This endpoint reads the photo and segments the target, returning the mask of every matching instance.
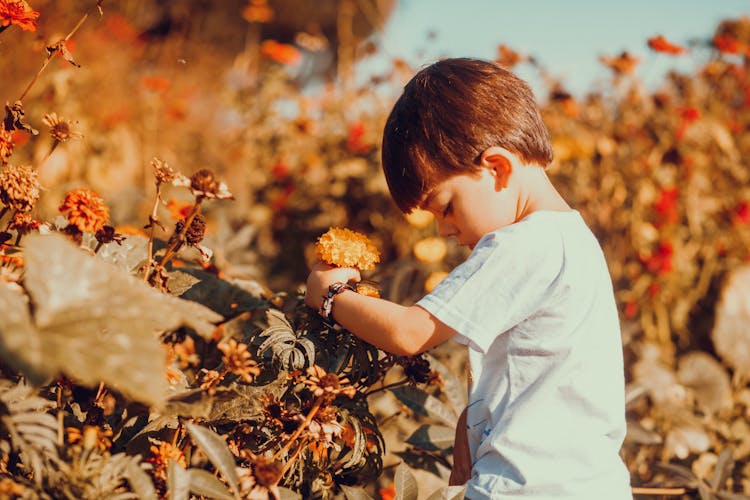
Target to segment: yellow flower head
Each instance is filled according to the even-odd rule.
[[[316,246],[316,254],[319,259],[331,265],[339,267],[354,267],[361,271],[373,269],[375,264],[381,260],[378,250],[365,235],[345,228],[332,228],[327,232],[319,237]]]

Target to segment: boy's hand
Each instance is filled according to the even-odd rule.
[[[361,277],[359,271],[353,268],[339,267],[334,267],[319,261],[312,269],[307,280],[305,299],[306,304],[311,307],[316,309],[320,308],[323,298],[328,292],[328,288],[332,283],[341,282],[345,283],[351,280],[357,282],[361,281]]]
[[[471,477],[471,470],[472,466],[467,433],[467,410],[465,409],[460,416],[457,423],[454,446],[453,455],[454,462],[449,479],[449,485],[464,485]]]

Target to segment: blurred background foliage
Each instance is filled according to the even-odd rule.
[[[380,248],[383,262],[371,277],[380,283],[385,297],[404,303],[414,301],[466,255],[453,242],[436,239],[433,222],[423,212],[404,217],[389,199],[379,163],[380,131],[392,103],[416,69],[397,59],[386,73],[359,78],[368,56],[378,51],[378,33],[395,7],[395,0],[329,0],[316,2],[228,0],[220,3],[196,0],[103,2],[103,17],[85,0],[38,0],[32,7],[42,13],[35,32],[7,29],[0,34],[0,96],[11,104],[22,95],[27,121],[41,133],[14,132],[11,164],[33,164],[44,188],[34,216],[42,220],[53,219],[65,192],[85,185],[102,195],[120,232],[138,233],[154,200],[150,161],[156,155],[186,174],[208,166],[231,188],[235,201],[206,206],[206,245],[213,250],[213,267],[221,276],[255,280],[269,291],[295,290],[305,280],[315,238],[332,226],[345,226],[368,234]],[[644,88],[632,71],[641,61],[626,53],[599,58],[612,72],[610,88],[576,99],[558,82],[547,78],[547,94],[538,96],[554,141],[555,161],[548,169],[554,182],[595,231],[607,255],[622,320],[628,382],[629,433],[623,452],[636,485],[658,485],[707,498],[750,492],[750,387],[750,281],[746,275],[750,238],[750,75],[750,19],[727,19],[690,48],[657,38],[647,41],[654,57],[701,57],[705,62],[694,74],[669,73],[657,90]],[[41,117],[52,112],[71,121],[81,137],[59,144],[50,136]],[[87,10],[91,14],[65,44],[75,65],[56,56],[29,88],[45,59],[47,46],[68,34]],[[498,62],[506,66],[531,65],[547,76],[534,58],[499,45]],[[183,191],[163,193],[170,204],[162,213],[177,220],[190,200]],[[448,349],[436,353],[459,373],[463,357]]]

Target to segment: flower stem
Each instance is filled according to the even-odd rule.
[[[365,393],[366,396],[379,392],[404,385],[406,385],[409,381],[408,377],[401,380],[385,385],[375,389],[373,389]]]
[[[161,197],[161,183],[157,181],[156,184],[156,194],[154,203],[151,214],[149,218],[149,229],[150,229],[147,249],[146,268],[144,274],[144,281],[148,282],[151,272],[153,261],[153,245],[155,233],[155,228],[158,208]]]
[[[273,456],[274,460],[278,459],[284,452],[288,450],[301,433],[306,429],[320,408],[324,400],[324,396],[320,396],[314,403],[310,411],[303,422],[295,431],[284,446]]]
[[[288,459],[279,475],[277,481],[280,481],[291,466],[297,458],[301,452],[306,446],[309,440],[309,439],[305,438],[300,444],[297,448],[292,456]]]
[[[200,205],[203,198],[198,198],[192,208],[191,211],[185,221],[181,231],[175,233],[174,238],[172,238],[172,242],[167,249],[159,264],[160,267],[164,267],[168,261],[172,258],[181,245],[184,243],[186,234],[194,219],[198,214],[200,210]]]

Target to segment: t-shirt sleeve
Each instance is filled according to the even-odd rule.
[[[480,241],[466,261],[454,269],[435,289],[416,304],[459,333],[453,339],[485,353],[497,336],[517,325],[538,311],[544,302],[552,298],[555,292],[555,282],[561,273],[563,262],[563,246],[558,236],[542,235],[521,228],[514,230],[488,234]]]

